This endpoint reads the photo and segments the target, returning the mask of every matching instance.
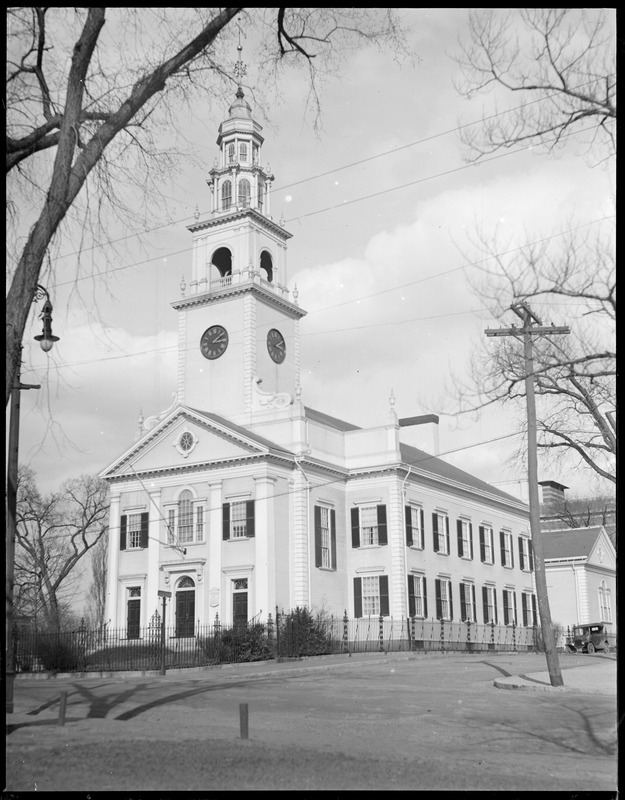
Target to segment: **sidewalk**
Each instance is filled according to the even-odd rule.
[[[499,678],[495,679],[494,686],[501,689],[508,689],[555,692],[578,691],[586,693],[610,695],[616,696],[617,681],[616,672],[616,658],[603,658],[599,660],[594,660],[588,665],[561,669],[564,686],[551,686],[549,671]]]

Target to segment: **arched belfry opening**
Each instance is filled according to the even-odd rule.
[[[220,247],[214,252],[210,263],[217,268],[219,274],[222,278],[232,274],[232,252],[226,247]]]
[[[273,260],[269,252],[263,249],[260,256],[260,268],[265,274],[266,280],[271,283],[273,279]]]

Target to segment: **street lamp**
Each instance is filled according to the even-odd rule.
[[[15,377],[11,393],[10,419],[7,472],[7,494],[6,509],[7,513],[6,556],[6,651],[5,666],[6,688],[6,713],[13,713],[14,709],[13,694],[15,669],[13,643],[13,612],[17,493],[20,407],[20,392],[24,389],[39,389],[40,385],[21,383],[21,359],[22,345],[17,349]],[[44,352],[49,352],[59,337],[52,335],[52,305],[47,289],[37,284],[33,298],[33,302],[46,297],[41,316],[43,320],[43,330],[41,335],[35,337]]]

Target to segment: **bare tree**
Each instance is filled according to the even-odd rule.
[[[521,9],[484,9],[470,11],[468,35],[460,41],[461,54],[456,59],[460,65],[462,77],[458,84],[459,92],[468,97],[491,92],[495,97],[494,108],[482,121],[480,127],[463,127],[463,138],[473,161],[500,149],[522,144],[541,144],[551,150],[563,144],[571,134],[579,135],[601,158],[615,153],[616,106],[615,31],[615,9],[590,8],[566,9],[525,8]],[[500,112],[497,100],[502,98],[508,105],[511,98],[518,98],[519,104],[513,109]]]
[[[64,226],[72,225],[83,234],[99,215],[103,206],[127,221],[137,219],[124,189],[130,181],[147,193],[159,185],[149,183],[149,166],[160,150],[154,138],[159,126],[169,121],[171,131],[181,128],[176,111],[184,100],[199,96],[209,102],[228,75],[225,44],[231,45],[232,21],[243,11],[262,38],[261,54],[265,68],[277,74],[279,65],[301,62],[309,70],[312,105],[318,104],[316,79],[338,71],[342,49],[358,41],[392,46],[395,53],[405,50],[394,9],[172,8],[15,7],[8,10],[7,87],[7,140],[8,216],[17,231],[14,263],[8,264],[11,281],[7,298],[6,403],[10,396],[25,325],[44,262],[63,235]],[[124,180],[115,180],[121,165]],[[173,158],[172,152],[162,152],[164,159]],[[96,244],[100,232],[90,232]]]
[[[34,473],[27,468],[21,468],[17,490],[17,515],[15,561],[15,594],[23,603],[28,599],[46,628],[58,631],[61,627],[71,591],[78,576],[77,568],[83,558],[104,536],[107,530],[108,504],[108,485],[95,476],[84,476],[66,482],[59,491],[47,497],[40,496]]]
[[[615,384],[616,378],[615,331],[616,327],[615,257],[600,233],[593,240],[580,230],[561,239],[556,238],[508,251],[505,244],[482,236],[479,242],[481,252],[487,255],[471,283],[474,292],[493,309],[494,315],[503,318],[512,303],[527,301],[543,316],[543,324],[568,324],[572,335],[565,337],[545,337],[534,342],[535,391],[538,396],[538,447],[556,462],[562,456],[588,467],[599,477],[616,484]],[[498,346],[479,346],[474,353],[469,378],[455,380],[455,394],[464,413],[500,402],[515,406],[521,411],[525,403],[525,368],[522,348],[514,338],[498,340]]]
[[[107,590],[108,537],[101,537],[97,544],[92,548],[91,563],[91,582],[87,599],[87,616],[91,625],[99,629],[104,625],[105,619],[106,594]]]
[[[606,526],[615,525],[616,510],[614,495],[598,495],[592,497],[588,496],[565,500],[549,509],[544,516],[552,523],[559,523],[561,527],[572,528],[581,528],[599,525]]]

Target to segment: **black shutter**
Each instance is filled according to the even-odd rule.
[[[533,615],[534,625],[537,625],[539,621],[538,618],[536,607],[536,598],[534,594],[531,595],[532,611]]]
[[[475,585],[471,585],[471,598],[473,614],[473,622],[477,622],[476,599]]]
[[[523,538],[519,536],[518,539],[519,563],[520,569],[523,570],[525,569],[525,561],[523,549]]]
[[[406,538],[406,545],[410,547],[413,545],[413,534],[412,521],[411,506],[405,506],[405,516]]]
[[[230,503],[224,503],[222,507],[223,516],[222,517],[222,536],[223,540],[229,540],[230,536]]]
[[[504,532],[500,530],[500,554],[502,567],[506,565],[505,548],[505,541]]]
[[[458,554],[459,558],[464,556],[463,548],[462,529],[462,521],[457,519],[457,534]]]
[[[427,604],[427,588],[426,579],[424,576],[422,580],[423,594],[423,613],[425,619],[428,615]]]
[[[416,605],[414,591],[414,576],[408,574],[408,600],[409,616],[413,618],[416,614]]]
[[[522,623],[524,627],[527,627],[528,618],[527,617],[527,597],[526,593],[521,595],[522,605]]]
[[[453,620],[453,604],[452,589],[452,585],[451,581],[447,581],[448,585],[449,596],[448,601],[449,599],[449,621]]]
[[[321,508],[318,506],[314,506],[314,531],[315,553],[315,567],[320,568],[322,565],[322,548],[321,525]]]
[[[433,513],[432,515],[433,535],[433,542],[434,552],[439,552],[438,527],[438,518],[437,514]]]
[[[354,615],[356,619],[362,617],[362,578],[354,578]]]
[[[483,613],[483,620],[484,624],[488,624],[489,620],[488,615],[488,594],[487,587],[483,586],[482,589]],[[480,530],[483,531],[482,527]]]
[[[480,552],[480,559],[483,564],[485,561],[485,531],[484,526],[479,526],[479,530]]]
[[[386,514],[386,506],[382,504],[377,506],[377,514],[378,536],[378,545],[388,545]]]
[[[435,579],[435,584],[436,606],[436,618],[440,620],[442,617],[442,605],[441,594],[440,579]]]
[[[122,514],[120,522],[120,550],[126,550],[126,542],[127,520],[127,516]]]
[[[379,576],[379,585],[380,607],[380,616],[389,616],[389,599],[388,580],[388,576],[384,575]]]
[[[355,507],[351,509],[351,517],[352,539],[352,547],[356,548],[360,547],[360,535],[359,512],[359,507]]]
[[[497,603],[496,590],[494,587],[492,591],[493,601],[493,610],[494,620],[495,624],[498,624],[498,616]]]
[[[473,544],[472,527],[472,523],[468,522],[469,532],[469,536],[470,552],[469,554],[471,559],[473,560],[474,556]]]
[[[466,603],[466,591],[464,583],[460,582],[460,595],[461,617],[461,621],[465,622],[467,618]]]
[[[528,540],[529,565],[529,568],[533,573],[534,569],[533,548],[533,544],[531,540]]]
[[[449,519],[446,515],[444,518],[445,533],[446,543],[446,553],[451,555],[450,544]]]
[[[420,509],[420,540],[418,544],[419,548],[424,548],[425,544],[425,536],[424,517],[424,513],[423,509]]]
[[[335,570],[337,569],[336,549],[336,513],[335,509],[330,509],[330,535],[331,557],[331,568]]]
[[[246,502],[246,535],[249,537],[255,537],[255,500],[250,500]]]
[[[509,536],[510,546],[510,567],[514,569],[514,551],[512,534],[510,532]]]
[[[512,591],[513,608],[514,612],[513,621],[516,625],[517,623],[517,596],[516,591]]]
[[[504,621],[504,625],[508,625],[509,621],[508,602],[508,598],[510,593],[506,590],[503,590],[503,599]]]
[[[141,515],[140,528],[140,546],[143,548],[147,548],[149,543],[148,530],[149,532],[149,513],[144,511]]]

